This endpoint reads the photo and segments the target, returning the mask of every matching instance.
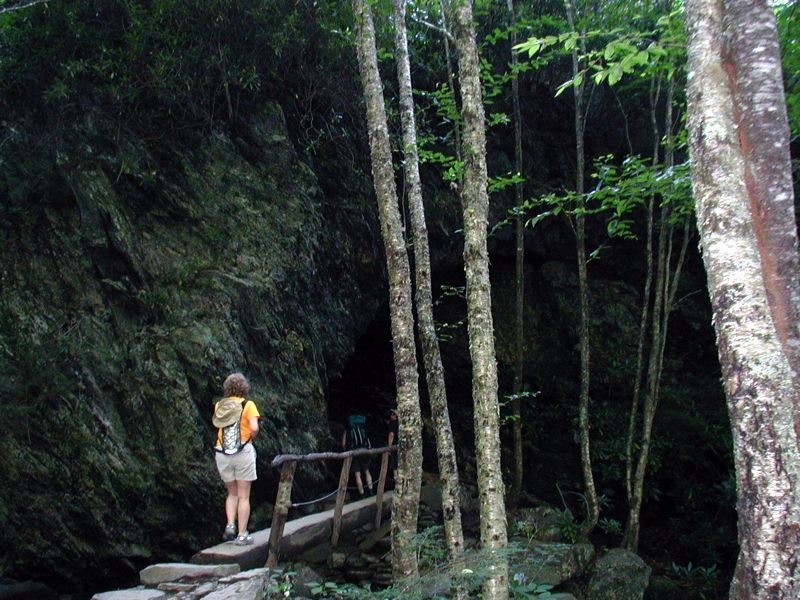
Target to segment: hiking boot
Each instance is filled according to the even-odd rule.
[[[226,541],[230,541],[236,537],[236,529],[235,524],[231,523],[226,525],[223,535],[223,539]]]
[[[254,539],[252,535],[250,535],[246,530],[245,532],[237,536],[233,542],[235,546],[236,545],[240,546],[251,545],[254,543]]]

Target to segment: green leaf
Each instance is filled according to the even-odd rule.
[[[571,79],[561,84],[557,89],[555,96],[556,97],[560,96],[564,91],[573,85],[573,80]]]
[[[611,67],[608,78],[609,85],[613,86],[618,82],[619,82],[623,75],[623,71],[621,65],[618,63],[614,63]]]

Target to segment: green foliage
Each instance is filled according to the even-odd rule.
[[[362,587],[352,584],[344,584],[331,581],[327,581],[322,583],[312,583],[308,586],[313,598],[330,599],[336,599],[363,598],[370,593],[369,587]]]
[[[7,98],[9,111],[37,110],[57,115],[78,115],[87,98],[129,127],[152,133],[166,128],[205,126],[217,119],[235,119],[241,108],[258,106],[287,71],[284,65],[290,61],[309,18],[304,8],[288,0],[266,3],[255,0],[167,0],[88,3],[76,0],[48,3],[0,16],[0,98]],[[320,3],[315,12],[322,13],[327,3]]]
[[[721,580],[721,574],[718,566],[713,564],[706,567],[693,565],[692,561],[684,565],[680,565],[672,562],[667,578],[671,580],[682,590],[686,597],[692,597],[702,599],[709,599],[718,597]]]
[[[501,418],[501,425],[505,425],[521,418],[521,415],[506,413],[505,410],[514,400],[519,400],[523,402],[529,401],[532,405],[532,400],[540,395],[541,392],[537,390],[523,390],[516,394],[512,393],[504,394],[500,402]]]
[[[287,571],[277,568],[272,574],[272,581],[266,591],[265,596],[267,600],[276,600],[290,597],[294,587],[293,577],[297,574],[293,571]]]
[[[605,533],[611,535],[621,536],[623,532],[622,525],[618,520],[610,518],[601,518],[598,522],[598,527]]]
[[[558,524],[564,539],[573,544],[577,542],[580,532],[580,527],[573,514],[569,509],[565,509],[559,512]]]
[[[627,156],[619,166],[611,154],[597,158],[591,178],[596,181],[594,189],[582,196],[570,190],[546,195],[524,201],[522,205],[511,209],[508,216],[496,225],[495,229],[509,225],[518,214],[526,215],[525,225],[531,229],[544,220],[562,215],[572,217],[578,215],[602,217],[605,221],[608,238],[636,239],[634,211],[643,206],[648,197],[657,197],[660,205],[671,205],[670,219],[673,226],[682,224],[684,217],[693,211],[693,201],[688,161],[670,168],[660,165],[652,166],[648,160],[635,155]],[[605,243],[601,243],[596,249],[590,252],[590,259],[599,258]]]
[[[434,569],[447,561],[448,551],[444,535],[444,530],[443,526],[431,526],[415,535],[413,545],[417,546],[417,557],[419,568],[423,570]]]
[[[786,2],[776,5],[776,12],[779,42],[780,41],[787,109],[791,134],[794,140],[800,133],[800,13],[797,2]]]
[[[438,340],[442,343],[452,341],[457,331],[462,330],[466,322],[466,316],[454,322],[450,322],[435,320],[435,327]],[[442,285],[440,288],[440,294],[434,301],[434,307],[440,306],[444,303],[452,299],[457,299],[465,303],[465,286],[456,286]]]
[[[655,73],[663,73],[668,78],[672,78],[679,67],[685,64],[684,37],[680,10],[666,15],[658,16],[650,28],[639,31],[630,27],[615,27],[607,30],[593,29],[581,34],[575,31],[568,31],[556,35],[534,36],[515,46],[515,50],[532,58],[549,50],[553,50],[545,60],[549,60],[561,53],[570,53],[578,49],[578,62],[581,67],[575,76],[559,85],[554,95],[558,96],[571,87],[582,85],[588,77],[597,85],[606,82],[612,87],[620,82],[625,75],[649,76]]]
[[[537,534],[537,522],[533,519],[522,519],[520,520],[514,520],[509,523],[509,533],[511,538],[516,537],[521,538],[527,542],[529,542],[535,538]]]
[[[511,578],[509,584],[510,597],[516,600],[544,599],[553,597],[550,591],[554,586],[535,582],[526,582],[526,578],[524,573],[515,573]]]

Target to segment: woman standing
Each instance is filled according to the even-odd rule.
[[[248,545],[253,543],[253,538],[248,532],[247,528],[250,514],[250,493],[252,482],[257,479],[256,468],[256,451],[251,441],[259,431],[259,422],[260,414],[254,402],[245,398],[250,391],[250,384],[242,373],[233,373],[226,378],[223,384],[223,399],[216,404],[212,422],[218,429],[215,447],[217,468],[228,493],[225,504],[226,522],[223,538],[239,545]],[[238,519],[238,531],[236,525]]]

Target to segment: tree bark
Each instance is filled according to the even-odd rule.
[[[589,398],[590,378],[590,347],[587,262],[585,247],[585,216],[583,212],[584,204],[585,169],[584,146],[584,114],[583,97],[584,83],[573,86],[575,115],[576,157],[576,190],[580,203],[576,216],[576,245],[578,273],[580,316],[579,333],[580,363],[580,384],[578,417],[579,423],[581,462],[584,478],[587,512],[587,518],[581,529],[584,535],[590,534],[598,522],[599,510],[597,495],[592,472],[590,442]],[[566,0],[567,15],[571,29],[576,32],[575,19],[575,0]],[[572,54],[573,77],[577,76],[579,69],[578,49],[573,49]],[[585,55],[584,39],[581,38],[582,51]]]
[[[689,0],[686,4],[689,67],[688,122],[693,187],[697,205],[698,225],[733,436],[738,496],[737,503],[740,551],[729,595],[734,599],[787,599],[800,597],[800,453],[798,446],[800,387],[798,352],[800,348],[798,259],[787,120],[774,13],[766,0]]]
[[[462,100],[464,179],[461,194],[463,207],[465,244],[464,249],[470,354],[473,367],[472,386],[481,523],[481,543],[483,548],[499,550],[490,568],[492,573],[483,586],[483,597],[487,599],[508,599],[508,572],[507,557],[502,551],[507,545],[507,534],[499,434],[498,386],[490,287],[487,241],[488,213],[488,184],[484,113],[479,75],[479,62],[472,19],[472,0],[456,0],[454,9],[455,35],[458,52],[459,80]]]
[[[451,559],[456,559],[463,551],[463,535],[460,510],[459,481],[454,443],[449,415],[441,355],[434,322],[429,247],[420,177],[411,75],[405,23],[406,0],[392,0],[395,31],[396,58],[398,75],[400,110],[405,162],[405,175],[411,219],[415,269],[416,307],[419,334],[432,415],[434,421],[441,489],[445,536]]]
[[[373,177],[386,256],[389,281],[389,301],[397,393],[399,431],[397,480],[392,513],[392,568],[395,579],[418,576],[416,552],[412,538],[416,534],[422,465],[421,422],[419,400],[416,352],[414,339],[410,271],[395,185],[389,137],[381,82],[377,62],[373,21],[367,0],[353,0],[359,68],[365,97]]]
[[[515,355],[512,409],[513,421],[514,481],[510,501],[511,507],[516,507],[523,486],[524,466],[522,443],[521,395],[523,386],[524,352],[524,215],[520,213],[516,215],[515,224],[516,249],[515,268],[516,305],[515,310]],[[519,93],[519,73],[512,73],[512,92],[515,146],[515,170],[518,175],[522,177],[523,167],[522,142],[522,124]],[[517,62],[517,54],[513,49],[517,42],[515,14],[513,0],[506,0],[509,13],[512,72],[516,70]],[[523,182],[515,184],[515,204],[519,209],[523,202]]]

